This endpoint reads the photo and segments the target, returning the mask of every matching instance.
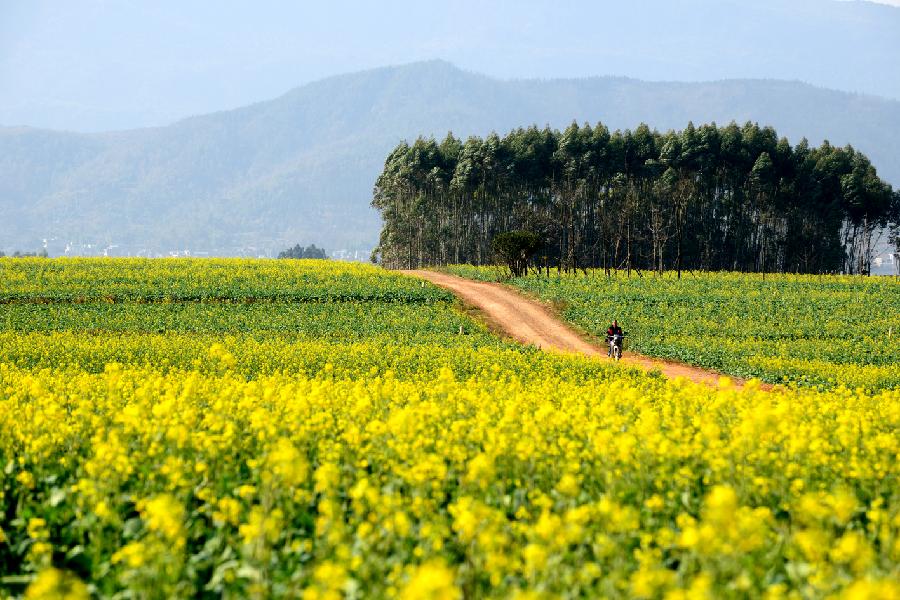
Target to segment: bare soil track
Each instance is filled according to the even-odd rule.
[[[423,270],[412,270],[405,273],[431,282],[452,292],[465,303],[478,309],[488,324],[522,343],[533,344],[542,349],[564,352],[572,352],[607,359],[607,347],[591,341],[560,320],[547,306],[521,293],[501,284],[475,281],[440,272]],[[649,370],[658,370],[668,378],[683,377],[695,382],[717,387],[722,374],[672,361],[651,358],[627,351],[622,359],[623,363]],[[744,381],[729,377],[736,386],[740,387]]]

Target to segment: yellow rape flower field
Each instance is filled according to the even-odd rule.
[[[53,598],[486,598],[900,598],[900,390],[836,386],[827,391],[795,387],[765,393],[754,381],[740,391],[725,384],[713,389],[583,357],[554,355],[500,341],[459,311],[448,293],[410,278],[371,267],[317,261],[0,259],[0,597]]]

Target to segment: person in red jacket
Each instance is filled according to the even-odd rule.
[[[614,320],[613,323],[609,327],[607,333],[607,340],[608,342],[612,339],[614,335],[618,335],[623,336],[624,334],[622,328],[618,324],[617,320]],[[612,352],[612,347],[610,346],[608,350],[608,356],[611,356]]]

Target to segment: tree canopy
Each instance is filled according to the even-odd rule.
[[[282,259],[286,259],[290,258],[295,259],[326,259],[327,255],[324,249],[317,248],[315,244],[305,247],[299,244],[298,244],[293,247],[280,252],[277,258]]]
[[[491,241],[491,247],[497,259],[506,265],[514,276],[527,275],[528,261],[539,249],[541,245],[541,239],[539,235],[533,232],[520,230],[516,231],[498,233]]]
[[[518,230],[534,231],[543,241],[533,260],[567,270],[585,267],[663,269],[868,273],[876,239],[886,227],[896,226],[900,194],[879,178],[868,158],[850,146],[839,148],[826,142],[812,149],[804,138],[794,147],[771,127],[731,123],[726,126],[689,124],[683,130],[660,133],[643,124],[633,130],[611,132],[604,124],[572,124],[563,131],[535,126],[463,141],[450,134],[441,142],[425,137],[393,148],[375,185],[372,205],[381,212],[383,224],[378,251],[385,266],[403,268],[466,262],[483,265],[492,261],[491,240],[500,233]]]

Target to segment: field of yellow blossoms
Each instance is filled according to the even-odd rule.
[[[825,391],[799,386],[766,393],[757,386],[708,388],[586,358],[546,354],[500,341],[456,309],[449,294],[419,281],[371,267],[317,261],[0,259],[0,597],[53,598],[438,598],[900,598],[900,390],[837,386]]]

